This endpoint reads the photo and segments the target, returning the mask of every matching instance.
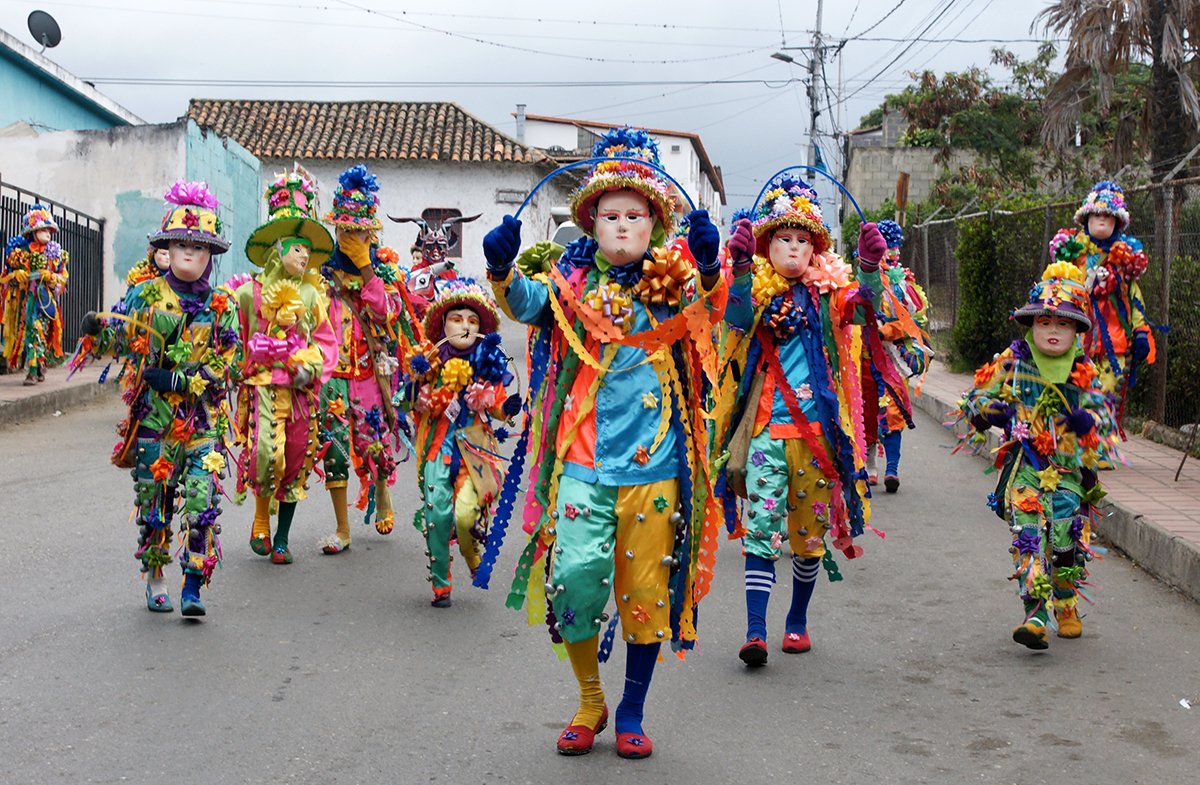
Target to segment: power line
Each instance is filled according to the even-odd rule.
[[[227,87],[300,87],[323,88],[331,87],[392,88],[496,87],[561,88],[609,88],[616,87],[692,85],[690,86],[759,84],[772,89],[778,89],[800,80],[792,78],[783,80],[745,79],[706,80],[608,80],[586,81],[494,81],[472,80],[415,81],[311,80],[271,79],[171,78],[137,77],[81,77],[86,81],[95,84],[114,84],[140,86],[204,86]]]
[[[592,112],[624,107],[694,90],[706,85],[697,84],[644,97],[616,103],[557,113],[561,116],[569,117],[586,115]],[[713,80],[712,84],[724,84],[733,79],[752,73],[764,70],[772,67],[773,62]]]
[[[895,6],[887,12],[885,13],[883,17],[857,35],[846,39],[848,41],[856,40],[877,27],[889,18],[889,17],[903,6],[907,0],[899,0]]]

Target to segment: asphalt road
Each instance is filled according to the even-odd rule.
[[[906,436],[902,492],[875,500],[875,521],[887,540],[867,535],[865,558],[842,565],[844,582],[819,582],[809,621],[815,649],[804,656],[778,652],[789,587],[777,588],[770,616],[770,664],[748,673],[736,656],[745,629],[740,556],[735,543],[722,545],[713,592],[701,607],[699,648],[683,663],[670,656],[657,670],[645,724],[657,747],[648,761],[620,761],[609,729],[586,758],[556,756],[554,739],[574,710],[575,690],[568,663],[557,661],[542,629],[503,607],[505,579],[523,543],[510,536],[490,592],[460,586],[450,610],[431,609],[421,538],[407,523],[415,506],[411,463],[402,466],[396,532],[385,538],[356,522],[354,548],[339,557],[321,556],[314,543],[333,528],[327,495],[319,487],[299,509],[291,538],[297,562],[284,568],[252,554],[247,545],[252,509],[229,506],[222,518],[225,561],[204,597],[210,614],[200,623],[146,612],[135,560],[129,476],[107,463],[120,404],[111,400],[0,433],[0,783],[554,783],[569,782],[794,783],[1179,783],[1195,781],[1200,747],[1200,709],[1183,709],[1180,698],[1200,702],[1200,610],[1116,555],[1093,570],[1100,590],[1080,641],[1053,640],[1049,652],[1034,655],[1009,640],[1021,610],[1009,583],[1008,532],[983,504],[991,484],[979,460],[949,455],[951,440],[931,419]],[[623,652],[601,670],[614,707],[622,684]]]

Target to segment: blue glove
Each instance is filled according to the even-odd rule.
[[[720,263],[718,259],[720,244],[720,233],[718,229],[711,221],[706,210],[693,210],[686,218],[689,225],[688,238],[688,245],[691,252],[696,261],[699,272],[705,276],[712,276],[718,274],[720,270]]]
[[[160,367],[151,367],[143,370],[142,379],[152,389],[161,393],[177,392],[183,390],[183,383],[181,378],[173,372]]]
[[[1150,351],[1150,336],[1146,330],[1139,330],[1134,333],[1133,338],[1132,358],[1135,365],[1144,362],[1149,355]]]
[[[522,405],[522,401],[520,396],[516,394],[511,394],[504,402],[502,406],[502,410],[505,416],[510,418],[515,416],[521,411]]]
[[[1084,436],[1091,432],[1095,427],[1095,421],[1092,415],[1084,409],[1080,408],[1073,408],[1069,413],[1064,416],[1065,425],[1068,430],[1080,436]]]
[[[520,249],[520,236],[521,222],[514,217],[506,215],[501,224],[488,232],[483,241],[483,248],[489,274],[494,278],[504,278],[510,271]]]

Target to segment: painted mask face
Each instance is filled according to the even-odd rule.
[[[154,263],[158,270],[165,273],[170,267],[170,253],[168,249],[155,249],[153,256]]]
[[[810,265],[814,250],[811,240],[811,234],[806,230],[786,226],[778,229],[772,234],[769,250],[769,258],[775,270],[782,276],[789,279],[799,278]]]
[[[1088,229],[1091,236],[1097,240],[1106,240],[1113,236],[1116,225],[1116,217],[1109,215],[1092,214],[1088,218]]]
[[[1076,324],[1075,320],[1062,316],[1042,315],[1033,319],[1032,334],[1033,342],[1039,351],[1050,357],[1058,357],[1073,349],[1076,342]]]
[[[448,311],[444,318],[444,330],[447,342],[456,349],[463,350],[473,347],[480,336],[480,319],[474,310],[470,308],[455,308]]]
[[[285,272],[292,277],[298,277],[302,275],[307,267],[311,254],[311,250],[306,242],[295,239],[282,242],[281,263]]]
[[[54,237],[54,231],[49,228],[43,228],[35,231],[33,236],[36,243],[45,244],[49,242]]]
[[[643,258],[648,249],[657,218],[650,209],[649,201],[636,192],[628,189],[604,193],[597,202],[594,220],[594,233],[599,249],[612,264],[620,266]]]
[[[190,282],[197,281],[207,272],[211,258],[211,250],[206,244],[185,240],[171,240],[168,246],[170,261],[170,268],[175,277],[184,282]]]

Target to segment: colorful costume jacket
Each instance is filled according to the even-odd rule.
[[[1049,603],[1053,582],[1063,584],[1064,594],[1072,597],[1087,576],[1086,561],[1091,559],[1090,539],[1092,507],[1104,495],[1096,470],[1102,460],[1116,460],[1117,437],[1113,411],[1099,383],[1097,367],[1085,354],[1049,360],[1044,373],[1034,356],[1035,348],[1020,338],[992,362],[975,371],[975,385],[959,403],[960,419],[975,428],[962,439],[982,445],[994,412],[1012,412],[1003,427],[1005,440],[997,452],[995,467],[1001,472],[996,489],[987,504],[1011,527],[1014,538],[1012,546],[1019,595],[1028,602]],[[1068,427],[1065,415],[1074,410],[1085,410],[1094,420],[1095,429],[1079,437]],[[1062,382],[1054,383],[1049,377],[1059,373]]]
[[[263,273],[238,288],[236,294],[244,354],[239,392],[236,431],[243,448],[238,464],[238,491],[248,490],[256,496],[269,495],[281,502],[295,502],[306,498],[307,479],[319,454],[318,414],[321,389],[338,364],[338,349],[319,277],[292,278],[283,273],[276,259]],[[307,383],[296,387],[297,374],[307,375]]]
[[[411,403],[415,424],[418,484],[425,503],[414,516],[414,525],[426,535],[430,560],[430,571],[435,595],[450,591],[449,550],[452,523],[459,547],[472,574],[477,570],[486,536],[491,509],[499,493],[501,463],[498,437],[491,420],[507,420],[501,408],[507,396],[506,385],[513,380],[497,332],[482,337],[468,353],[462,355],[445,344],[439,351],[427,346],[425,352],[412,358],[416,399]],[[501,429],[498,436],[507,438],[507,433]]]
[[[766,444],[792,439],[811,466],[790,466],[796,456],[789,455],[783,467],[783,491],[796,490],[795,496],[769,487],[771,498],[762,498],[757,487],[771,485],[769,478],[747,484],[748,518],[765,515],[777,520],[801,513],[832,532],[835,546],[853,559],[863,551],[851,541],[865,530],[870,516],[865,469],[865,436],[860,366],[866,340],[874,358],[885,356],[874,317],[882,295],[879,272],[862,272],[858,283],[851,281],[849,268],[837,257],[826,253],[824,265],[814,260],[800,281],[793,284],[777,273],[766,258],[755,257],[753,272],[734,278],[726,318],[735,341],[720,381],[725,402],[717,413],[716,426],[732,438],[734,425],[753,417],[746,479],[768,462]],[[837,567],[823,545],[824,534],[805,525],[798,531],[787,528],[795,552],[823,559],[832,580],[838,577]],[[746,528],[731,490],[723,490],[730,538],[768,536],[760,524]],[[787,484],[791,474],[811,475],[815,472],[815,485],[823,491],[820,502],[807,497],[813,490]],[[896,390],[902,384],[891,361],[875,365],[887,389]],[[780,543],[773,542],[769,557],[777,557]],[[759,544],[747,542],[747,551],[753,551]],[[750,395],[756,387],[761,391],[756,398]]]
[[[397,373],[420,339],[419,323],[404,290],[402,275],[395,263],[399,256],[391,248],[370,247],[374,276],[366,286],[339,248],[321,269],[326,281],[329,316],[338,344],[338,363],[321,394],[321,415],[322,441],[330,443],[323,460],[327,487],[346,487],[351,466],[363,484],[357,506],[365,510],[373,507],[374,483],[381,476],[390,484],[394,482],[395,442],[401,432],[409,432],[409,424],[393,411],[390,397],[397,384]],[[371,342],[377,343],[377,354],[371,351]]]
[[[13,237],[7,244],[5,261],[0,274],[0,299],[3,303],[3,320],[4,356],[10,369],[41,368],[49,361],[62,358],[62,318],[60,300],[67,287],[69,254],[53,239],[44,245],[21,237]]]
[[[130,370],[125,375],[130,415],[116,453],[125,453],[125,464],[134,466],[136,513],[141,531],[138,554],[147,569],[164,565],[170,558],[170,528],[176,512],[177,494],[182,505],[182,548],[180,560],[185,571],[209,578],[220,558],[216,521],[220,513],[220,477],[226,465],[225,438],[230,426],[228,399],[240,352],[236,305],[229,290],[211,289],[202,295],[177,293],[163,276],[136,285],[127,294],[122,310],[97,336],[85,336],[79,353],[118,357]],[[149,388],[141,379],[143,369],[156,366],[173,371],[185,387],[179,392],[162,393]]]
[[[919,392],[932,355],[928,334],[928,299],[910,270],[902,265],[885,260],[881,263],[880,274],[883,291],[877,316],[880,335],[888,357],[895,365],[903,384],[902,399],[897,401],[875,377],[865,363],[863,369],[864,389],[872,388],[876,391],[877,406],[872,406],[872,401],[864,400],[868,430],[873,414],[877,413],[881,431],[902,431],[910,422],[905,413],[912,410],[908,396],[910,378],[919,377],[914,391]],[[865,347],[867,357],[870,357],[869,347]]]
[[[491,281],[499,306],[510,318],[530,325],[530,412],[502,492],[492,536],[476,584],[485,587],[519,486],[527,445],[534,445],[524,518],[531,540],[520,559],[508,604],[519,609],[528,595],[530,621],[548,619],[553,640],[559,641],[555,613],[567,613],[562,606],[547,612],[544,585],[550,566],[546,555],[555,545],[559,484],[564,477],[607,489],[678,480],[682,513],[671,517],[676,528],[671,577],[670,632],[674,648],[692,648],[696,639],[694,609],[710,587],[720,516],[719,506],[713,501],[703,401],[705,384],[716,378],[716,358],[711,334],[724,313],[728,290],[723,280],[710,292],[700,291],[694,263],[683,239],[651,251],[641,267],[599,268],[595,241],[582,237],[564,248],[543,242],[524,252],[506,281]],[[605,638],[611,639],[616,621],[614,617]]]

